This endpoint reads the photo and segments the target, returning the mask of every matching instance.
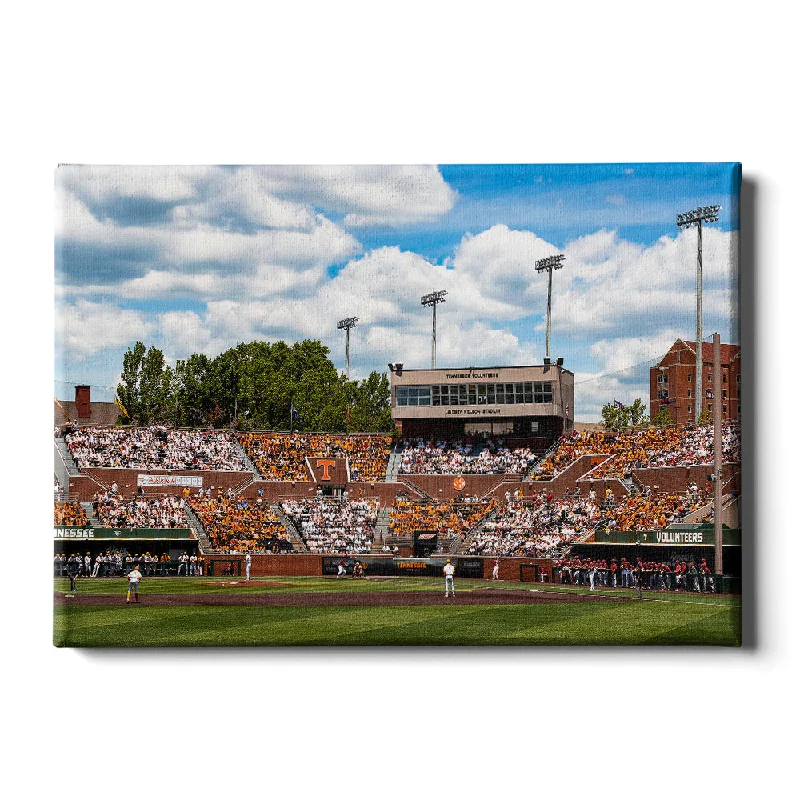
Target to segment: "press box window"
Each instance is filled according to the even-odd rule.
[[[552,382],[534,382],[534,403],[553,403]]]
[[[424,387],[398,387],[397,392],[397,406],[431,406],[431,386]]]

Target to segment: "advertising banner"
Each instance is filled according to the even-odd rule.
[[[193,476],[162,474],[147,474],[139,473],[137,476],[137,486],[186,486],[198,488],[202,487],[203,483],[203,476]]]
[[[344,555],[344,565],[348,575],[352,575],[355,561],[359,560],[364,567],[365,576],[375,575],[442,577],[447,556],[438,556],[430,558],[398,557],[370,558]],[[462,558],[452,557],[452,561],[456,567],[456,577],[479,578],[483,577],[483,566],[481,558]],[[336,575],[343,556],[322,556],[322,575]]]
[[[134,528],[128,529],[114,528],[83,528],[55,527],[54,532],[54,541],[75,540],[170,540],[184,540],[191,539],[191,530],[187,528]]]
[[[699,527],[691,530],[623,531],[597,531],[594,535],[594,542],[600,544],[631,544],[654,545],[693,545],[714,546],[714,532],[713,527]],[[741,531],[723,528],[723,545],[730,546],[741,545]]]

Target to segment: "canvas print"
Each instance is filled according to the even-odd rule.
[[[164,647],[330,645],[738,645],[741,641],[741,363],[738,304],[739,163],[632,163],[330,166],[61,166],[56,170],[54,445],[54,645],[72,647]]]

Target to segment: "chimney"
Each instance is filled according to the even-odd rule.
[[[91,413],[90,386],[86,385],[75,386],[75,403],[77,410],[78,419],[90,419]]]

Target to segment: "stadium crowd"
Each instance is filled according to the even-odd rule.
[[[353,501],[318,497],[313,499],[289,500],[280,503],[283,511],[297,527],[310,552],[315,553],[369,553],[373,542],[379,503],[375,500],[358,499]]]
[[[268,553],[293,550],[291,539],[277,512],[267,503],[260,498],[253,500],[223,496],[215,498],[207,496],[192,496],[189,502],[191,507],[202,523],[213,549],[230,553],[245,552]]]
[[[474,534],[465,547],[464,552],[471,555],[500,556],[552,557],[563,551],[565,546],[588,538],[595,530],[604,529],[625,531],[662,529],[673,523],[682,521],[686,516],[707,504],[710,498],[692,485],[685,494],[659,494],[625,495],[617,503],[609,488],[601,501],[592,489],[586,498],[567,493],[563,499],[555,499],[551,493],[539,492],[531,502],[522,502],[507,495],[506,503],[498,509],[496,516],[487,522]]]
[[[535,480],[548,480],[556,476],[582,455],[612,455],[591,472],[591,478],[622,477],[634,469],[670,466],[691,466],[713,462],[713,425],[704,425],[631,430],[618,433],[595,431],[581,433],[574,431],[561,437],[555,450],[532,469],[531,478]],[[724,463],[738,463],[741,459],[740,425],[736,422],[725,422],[722,429],[723,459]]]
[[[63,527],[85,527],[89,525],[86,513],[83,507],[78,503],[72,502],[54,503],[54,526]]]
[[[431,501],[396,500],[392,506],[389,527],[389,535],[407,535],[417,531],[437,531],[440,536],[451,538],[460,535],[474,526],[495,508],[497,501],[493,500],[475,500],[470,502],[448,501],[439,502]]]
[[[78,428],[73,426],[65,430],[65,439],[70,452],[80,469],[95,467],[119,467],[140,469],[193,470],[246,470],[245,463],[228,433],[212,431],[192,430],[171,430],[159,425],[145,428]]]
[[[584,537],[593,531],[600,511],[593,499],[572,497],[557,500],[541,491],[530,504],[507,499],[506,504],[499,509],[497,515],[486,523],[470,540],[465,549],[466,554],[493,556],[550,556],[573,541]]]
[[[266,480],[285,481],[310,481],[304,459],[315,457],[349,458],[351,481],[369,481],[384,480],[392,438],[382,435],[349,435],[296,433],[292,434],[247,433],[239,435],[239,440],[246,453]]]
[[[496,443],[491,440],[478,444],[460,443],[449,443],[445,441],[430,442],[420,438],[412,442],[404,441],[400,456],[398,473],[403,474],[526,474],[535,460],[535,456],[530,449],[508,449],[501,439]]]
[[[143,497],[132,497],[126,500],[121,493],[110,490],[95,493],[92,503],[96,515],[104,527],[119,528],[165,528],[188,527],[184,511],[185,503],[184,498],[170,495],[165,495],[159,498]]]

